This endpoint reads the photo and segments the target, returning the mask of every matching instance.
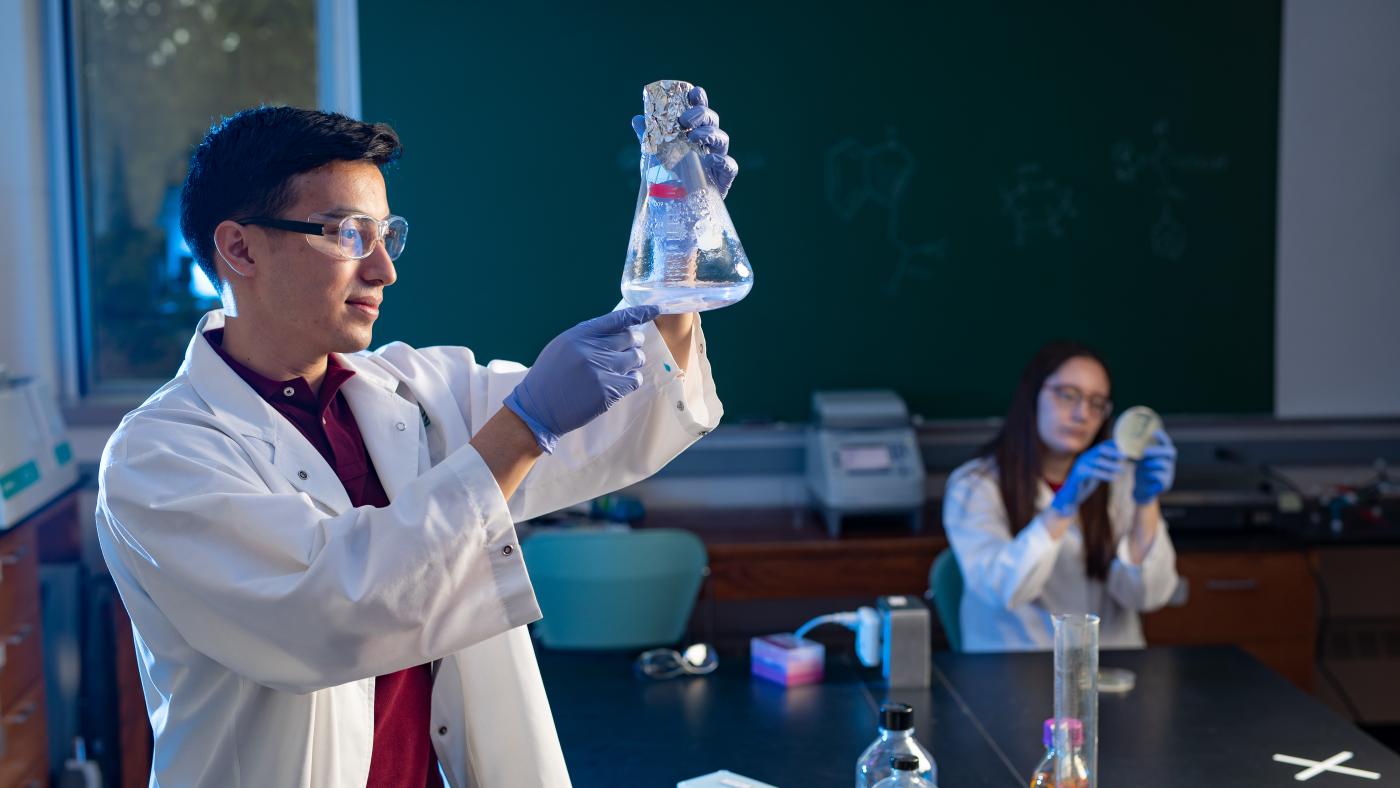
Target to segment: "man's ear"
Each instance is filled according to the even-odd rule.
[[[214,240],[217,260],[216,265],[222,278],[232,275],[242,278],[253,278],[257,272],[255,259],[249,245],[245,227],[231,220],[225,220],[215,227]]]

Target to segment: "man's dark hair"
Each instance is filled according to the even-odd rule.
[[[215,262],[214,230],[222,220],[277,215],[294,201],[290,179],[334,161],[365,161],[383,167],[397,160],[402,150],[398,136],[388,124],[362,122],[340,114],[300,108],[265,106],[242,111],[215,124],[194,151],[181,195],[181,228],[196,260],[216,288],[220,283]]]

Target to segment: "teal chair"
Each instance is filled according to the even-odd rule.
[[[962,635],[960,623],[960,605],[964,590],[964,582],[960,567],[952,550],[948,548],[938,555],[933,563],[930,573],[930,592],[950,645],[954,651],[962,652]]]
[[[534,635],[547,647],[558,649],[632,649],[674,644],[682,639],[707,567],[707,555],[701,540],[687,530],[647,529],[630,531],[568,531],[537,533],[526,539],[521,550],[544,618],[535,625]]]

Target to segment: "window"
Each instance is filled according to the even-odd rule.
[[[193,262],[179,228],[178,200],[191,149],[218,118],[257,104],[326,105],[327,82],[345,81],[347,75],[324,73],[355,51],[354,0],[70,0],[65,27],[68,49],[76,260],[77,335],[74,339],[82,394],[145,394],[176,372],[199,315],[217,305],[212,288]],[[334,28],[340,40],[327,40],[326,29]]]

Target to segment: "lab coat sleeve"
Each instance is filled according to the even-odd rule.
[[[1036,599],[1053,571],[1060,543],[1052,538],[1043,521],[1043,515],[1037,516],[1013,538],[998,486],[991,475],[974,466],[964,466],[950,477],[945,491],[943,521],[945,532],[961,568],[966,589],[993,604],[1012,609]]]
[[[1128,525],[1119,539],[1115,558],[1110,566],[1107,584],[1109,594],[1127,608],[1141,612],[1155,611],[1165,606],[1174,593],[1179,581],[1176,569],[1176,554],[1164,519],[1160,520],[1158,529],[1141,564],[1135,564],[1131,557],[1129,533],[1135,508],[1129,491],[1115,489],[1114,511]]]
[[[162,417],[136,415],[121,427],[102,458],[97,520],[105,556],[147,596],[191,647],[251,680],[282,691],[305,693],[430,662],[540,618],[505,500],[481,457],[467,445],[406,486],[386,508],[361,507],[330,517],[303,493],[274,493],[252,469],[251,457],[237,442],[211,425],[161,423]]]
[[[704,335],[697,314],[691,342],[690,368],[682,372],[653,322],[642,325],[644,362],[642,385],[590,423],[563,436],[553,454],[541,457],[509,502],[510,511],[518,522],[611,492],[652,475],[690,445],[716,427],[724,411],[715,389]],[[477,433],[529,370],[518,363],[495,361],[480,366],[465,347],[437,347],[420,350],[445,376],[472,435]]]

